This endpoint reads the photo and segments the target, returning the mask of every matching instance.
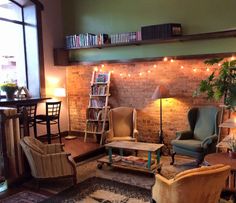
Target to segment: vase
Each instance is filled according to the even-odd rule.
[[[229,151],[229,157],[232,159],[236,159],[236,152]]]
[[[9,101],[10,100],[14,99],[14,93],[16,92],[6,92],[6,97]]]

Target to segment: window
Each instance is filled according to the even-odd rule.
[[[39,39],[41,39],[39,30],[38,30],[41,26],[38,25],[38,6],[41,4],[35,0],[1,0],[0,3],[0,48],[0,83],[7,82],[12,82],[17,83],[18,86],[24,86],[28,88],[30,92],[33,96],[40,96],[40,75],[40,71],[42,71],[42,64],[40,64],[42,52],[40,56],[40,47],[42,43],[39,42]]]

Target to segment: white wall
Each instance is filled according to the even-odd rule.
[[[66,68],[62,67],[54,66],[53,57],[53,48],[63,47],[63,41],[64,43],[63,36],[62,28],[61,7],[61,0],[39,0],[44,5],[44,9],[42,12],[42,18],[43,40],[44,62],[45,70],[46,92],[47,97],[55,97],[53,94],[56,87],[66,87]],[[61,98],[56,98],[62,101],[61,120],[61,131],[67,131],[68,129],[67,101],[66,97]],[[45,105],[43,102],[39,107],[38,113],[45,112]]]

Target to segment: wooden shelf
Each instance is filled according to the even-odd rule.
[[[111,44],[107,44],[91,46],[82,47],[67,49],[70,50],[88,49],[92,49],[96,48],[100,49],[105,48],[110,48],[114,47],[127,46],[139,45],[154,44],[166,43],[177,42],[181,42],[197,40],[214,39],[219,38],[236,37],[236,29],[231,29],[233,30],[227,30],[214,32],[186,35],[175,37],[163,39],[144,40],[138,41],[121,43]]]
[[[164,59],[161,57],[141,58],[137,58],[125,60],[105,60],[93,62],[86,61],[80,62],[82,61],[71,61],[65,62],[65,60],[61,62],[61,55],[66,56],[63,58],[68,58],[68,52],[71,51],[75,50],[92,49],[99,49],[116,47],[135,46],[143,45],[158,44],[164,43],[183,42],[201,40],[219,39],[222,38],[236,37],[236,29],[228,29],[230,30],[225,30],[221,31],[204,33],[195,34],[179,36],[166,39],[162,39],[144,40],[126,43],[108,44],[93,46],[83,47],[68,49],[56,49],[55,48],[54,53],[58,53],[54,57],[54,64],[57,65],[70,65],[75,65],[79,64],[86,65],[93,65],[101,63],[117,63],[138,62],[160,60]],[[226,57],[232,55],[232,52],[228,53],[225,53],[207,54],[191,55],[177,56],[168,56],[177,59],[190,59],[216,57]],[[61,51],[64,54],[60,54]],[[95,82],[93,85],[96,84]]]

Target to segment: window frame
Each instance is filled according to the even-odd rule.
[[[25,22],[24,15],[24,8],[28,7],[27,6],[27,3],[31,2],[35,5],[36,19],[36,25],[37,39],[38,51],[39,79],[39,88],[38,93],[39,93],[38,97],[45,96],[45,73],[44,66],[43,47],[42,22],[42,18],[41,13],[44,8],[42,3],[41,3],[37,0],[24,0],[26,1],[18,0],[8,0],[11,2],[15,4],[21,8],[22,21],[13,20],[1,17],[0,18],[1,21],[13,23],[17,24],[22,25],[24,49],[25,61],[25,62],[26,84],[29,89],[29,79],[30,75],[28,74],[28,70],[27,55],[26,43],[27,43],[25,27],[26,26],[31,24]],[[1,99],[2,95],[0,95]]]

